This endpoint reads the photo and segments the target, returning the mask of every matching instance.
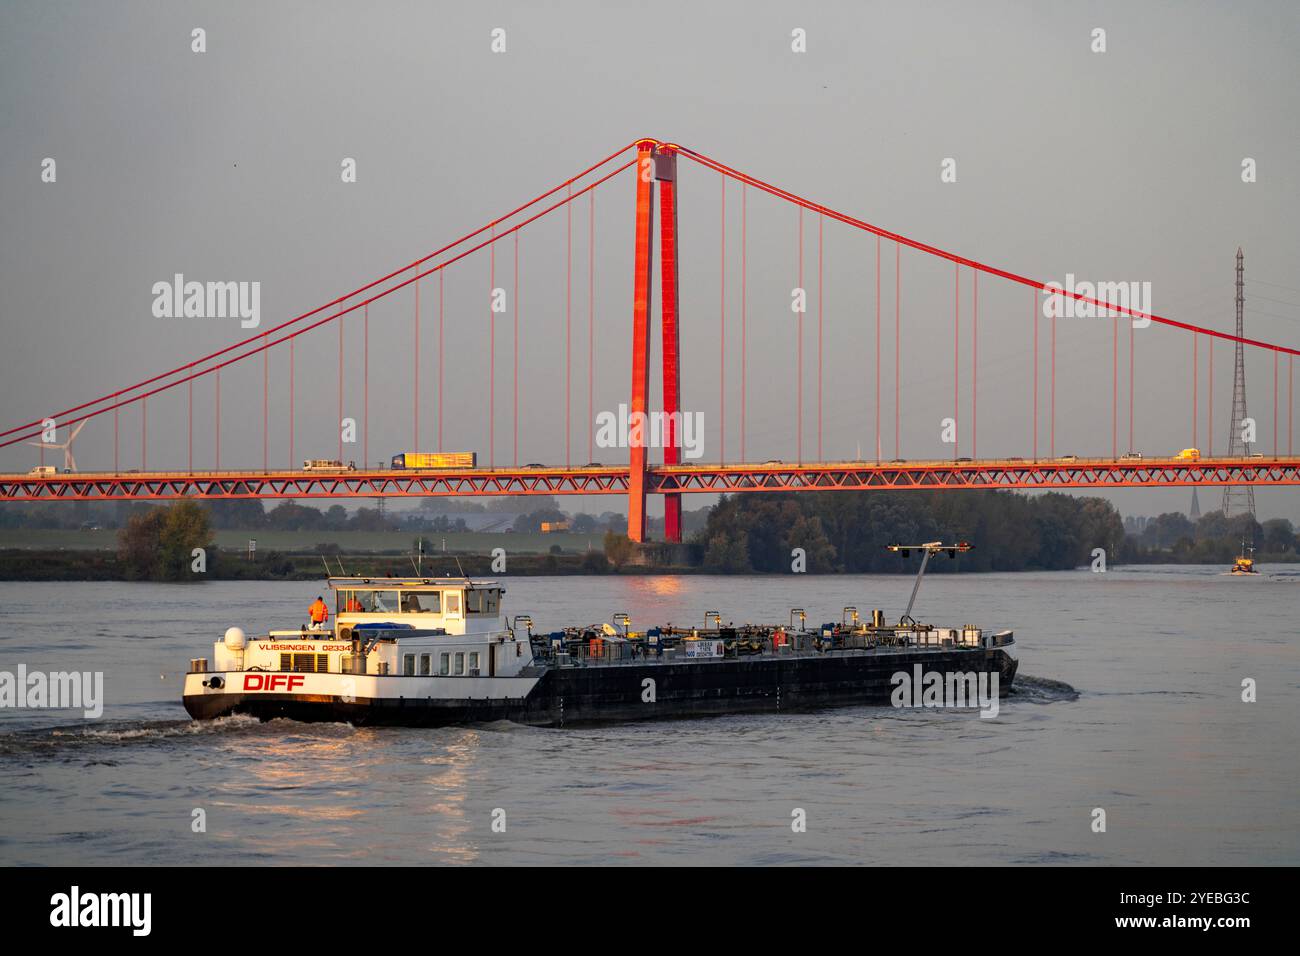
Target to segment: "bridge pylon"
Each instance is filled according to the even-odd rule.
[[[649,354],[654,238],[654,184],[659,183],[662,367],[664,463],[680,463],[680,343],[678,319],[679,286],[677,242],[677,151],[673,146],[642,139],[637,145],[638,154],[636,188],[633,326],[630,414],[631,423],[628,528],[628,539],[641,543],[646,537],[646,442],[651,432],[648,416]],[[681,542],[681,494],[665,493],[665,540]]]
[[[680,390],[678,309],[679,293],[677,244],[677,152],[672,146],[663,145],[655,151],[655,175],[660,185],[660,268],[662,291],[661,321],[662,331],[662,388],[664,419],[664,446],[663,459],[666,464],[680,464]],[[682,537],[681,518],[682,501],[680,493],[665,493],[665,541],[680,542]]]
[[[632,363],[630,380],[631,390],[629,409],[630,432],[629,436],[628,539],[637,542],[644,541],[646,528],[646,451],[644,423],[646,419],[649,372],[649,328],[652,288],[651,278],[653,249],[654,141],[642,140],[637,145],[633,299]]]

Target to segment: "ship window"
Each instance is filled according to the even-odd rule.
[[[469,652],[469,670],[471,676],[477,676],[479,669],[479,658],[480,656],[478,652]]]
[[[431,676],[431,655],[425,654],[420,656],[420,676]]]
[[[440,611],[440,592],[433,591],[429,592],[423,591],[417,592],[410,591],[401,593],[401,610],[406,613],[435,613]]]
[[[361,590],[338,591],[336,613],[369,613],[375,610],[374,592]]]
[[[415,654],[405,654],[403,657],[403,676],[415,676]]]
[[[383,591],[361,591],[355,592],[363,612],[370,613],[396,613],[399,608],[399,591],[381,590]]]
[[[448,615],[453,616],[459,616],[461,613],[461,592],[457,591],[448,591],[445,596],[445,610]]]
[[[462,652],[456,652],[454,656],[455,658],[455,676],[463,676],[465,673],[465,654]]]
[[[499,591],[495,589],[478,589],[466,592],[467,613],[494,616],[498,614],[499,608]]]
[[[500,606],[500,593],[497,588],[477,588],[472,591],[465,591],[465,614],[497,614]]]
[[[440,653],[439,672],[440,676],[448,676],[450,672],[450,653]]]
[[[499,607],[499,589],[473,589],[465,592],[467,614],[497,615]]]

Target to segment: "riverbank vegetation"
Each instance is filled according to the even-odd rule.
[[[1092,549],[1099,547],[1114,555],[1122,548],[1124,533],[1121,517],[1107,500],[1054,493],[1032,496],[1000,491],[957,491],[941,493],[872,491],[789,494],[744,494],[721,499],[699,536],[705,569],[718,572],[788,572],[801,548],[808,572],[885,573],[914,569],[915,565],[886,550],[887,544],[968,541],[974,548],[956,561],[937,564],[935,570],[988,571],[1050,570],[1075,568],[1090,561]]]
[[[686,514],[686,543],[633,545],[623,533],[625,518],[612,514],[572,516],[558,510],[551,499],[526,500],[529,511],[516,513],[503,506],[451,515],[441,508],[420,510],[416,534],[407,529],[408,519],[384,515],[377,507],[349,512],[337,504],[325,511],[289,501],[267,511],[258,501],[182,502],[163,507],[105,502],[0,507],[0,580],[314,580],[343,562],[349,574],[413,574],[418,553],[423,573],[491,575],[634,573],[911,573],[916,564],[886,550],[888,543],[969,541],[974,550],[934,566],[936,572],[1063,570],[1091,564],[1099,547],[1108,564],[1229,564],[1246,545],[1260,564],[1300,561],[1296,529],[1285,519],[1226,518],[1217,510],[1194,521],[1179,513],[1122,518],[1106,499],[1064,494],[969,490],[931,494],[915,491],[760,493],[725,496],[715,506]],[[465,515],[500,516],[504,526],[496,531],[463,531]],[[544,533],[542,521],[569,524],[561,533]],[[650,534],[662,538],[662,518]]]

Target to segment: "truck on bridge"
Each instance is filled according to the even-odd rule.
[[[391,468],[400,470],[407,469],[448,469],[475,468],[477,464],[477,455],[472,452],[433,453],[409,452],[394,455],[391,460]]]

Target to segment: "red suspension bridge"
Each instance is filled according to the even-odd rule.
[[[1177,321],[1117,301],[1023,276],[897,234],[787,191],[683,146],[644,139],[627,146],[506,214],[405,266],[265,331],[129,386],[2,431],[0,448],[66,435],[90,419],[112,420],[113,470],[0,474],[0,501],[54,501],[207,498],[330,498],[479,495],[626,495],[630,538],[645,540],[647,496],[664,496],[666,539],[681,539],[681,494],[851,489],[1038,488],[1300,484],[1300,460],[1293,454],[1293,348]],[[573,259],[574,213],[587,212],[586,455],[593,458],[597,441],[595,397],[596,192],[630,177],[634,184],[631,368],[627,375],[626,422],[661,421],[662,462],[651,462],[648,434],[629,429],[626,464],[574,464]],[[684,461],[683,359],[678,214],[679,159],[721,181],[717,372],[696,370],[716,384],[718,416],[710,438],[720,463]],[[444,449],[445,397],[452,396],[455,416],[486,414],[484,467],[428,470],[387,468],[370,464],[370,306],[404,292],[414,303],[410,376],[412,450],[422,449],[421,412],[433,405],[437,450]],[[564,465],[520,465],[520,236],[541,220],[565,222],[563,435],[544,439]],[[825,392],[845,381],[825,371],[824,235],[827,222],[866,235],[874,295],[855,299],[853,321],[869,347],[853,367],[852,386],[868,386],[855,432],[875,444],[867,460],[827,461],[824,456]],[[759,195],[795,211],[798,246],[789,303],[793,340],[780,377],[764,372],[751,382],[750,337],[773,338],[769,326],[753,330],[750,298],[750,198]],[[904,372],[905,256],[952,268],[952,385],[928,378],[916,389]],[[1193,455],[1136,453],[1137,328],[1161,330],[1154,357],[1186,353],[1192,373],[1162,389],[1185,389]],[[337,413],[339,462],[346,461],[345,445],[360,445],[361,466],[325,472],[298,470],[295,456],[297,339],[332,335],[338,334],[337,403],[323,400],[318,380],[312,387],[311,414]],[[1271,418],[1262,416],[1255,443],[1272,451],[1234,458],[1214,457],[1214,347],[1239,344],[1271,373]],[[1091,326],[1094,367],[1086,407],[1095,429],[1109,425],[1110,453],[1086,458],[1058,453],[1058,321],[1062,303],[1102,318]],[[980,342],[990,342],[989,321],[1016,325],[991,333],[1024,349],[1022,372],[1007,373],[1004,354],[985,375],[984,392],[1015,390],[1029,430],[1021,457],[979,458]],[[469,367],[465,355],[446,363],[444,281],[447,271],[475,255],[487,259],[486,374]],[[222,468],[222,380],[244,395],[260,386],[262,467]],[[769,399],[786,389],[790,431],[783,440],[793,460],[747,461],[747,435],[755,431],[749,407],[757,395]],[[943,454],[904,460],[905,395],[941,396]],[[165,400],[185,406],[185,459],[164,470],[148,469],[149,408]],[[436,313],[436,382],[421,379],[422,284],[426,310]],[[123,470],[121,452],[124,419],[138,418],[140,467]],[[816,219],[815,297],[805,286],[806,219]],[[651,328],[658,312],[661,408],[652,410]],[[271,352],[288,381],[287,408],[272,410]],[[360,386],[360,416],[351,435],[345,428],[345,381]],[[932,373],[943,350],[930,328],[914,346]],[[739,382],[728,382],[727,337],[739,325]],[[505,416],[513,425],[508,465],[498,463],[497,423]],[[195,387],[210,389],[212,421],[195,426]],[[344,322],[361,323],[362,349],[344,349]],[[805,382],[806,346],[816,349],[813,389]],[[507,324],[509,356],[498,356],[498,322]],[[739,460],[725,464],[729,420]],[[195,468],[196,436],[212,464]],[[501,365],[511,369],[511,391],[497,386]],[[997,414],[996,440],[1007,442],[1005,414]],[[287,453],[288,469],[271,468],[273,447],[276,459]],[[1008,307],[1008,291],[1019,288],[1022,305]],[[389,406],[376,411],[389,424],[398,412]],[[1158,421],[1163,436],[1185,427]],[[1074,368],[1081,359],[1071,352],[1062,363]],[[811,343],[805,336],[805,322],[816,324]],[[892,296],[881,299],[892,271]],[[383,379],[400,374],[386,363]],[[882,453],[892,434],[893,456]],[[727,227],[734,227],[729,259]],[[986,325],[981,333],[981,291]]]

